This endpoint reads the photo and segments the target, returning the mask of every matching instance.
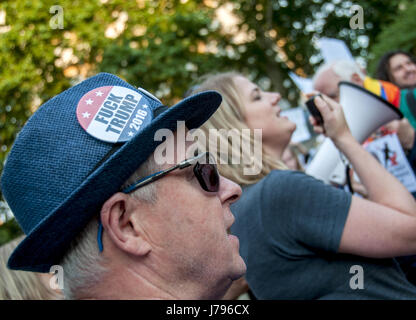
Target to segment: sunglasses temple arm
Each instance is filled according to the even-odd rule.
[[[177,165],[180,169],[186,168],[186,167],[190,166],[195,163],[199,161],[198,160],[202,158],[208,154],[208,152],[207,152],[200,154],[200,155],[190,159],[186,160],[185,160]]]
[[[180,167],[179,163],[178,165],[175,166],[166,170],[162,170],[142,179],[126,188],[121,191],[124,193],[129,193],[140,187],[144,186],[154,181],[159,179],[170,172]]]
[[[200,158],[201,156],[192,159],[186,160],[166,170],[162,170],[140,180],[132,185],[125,188],[122,192],[127,194],[133,191],[138,188],[148,184],[162,177],[168,173],[174,170],[179,168],[182,169],[190,166]]]

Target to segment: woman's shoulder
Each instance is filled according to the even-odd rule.
[[[328,189],[336,189],[331,186],[327,186],[323,182],[312,177],[300,171],[286,170],[272,170],[269,174],[258,182],[249,186],[243,187],[242,202],[249,201],[260,198],[262,202],[274,202],[282,200],[290,202],[293,199],[298,199],[295,201],[301,201],[301,199],[308,199],[310,195],[318,193],[333,191]]]
[[[298,183],[313,182],[317,180],[301,171],[287,170],[272,170],[267,176],[260,181],[261,182],[265,184],[277,184],[282,185],[282,181],[284,184],[293,182]]]
[[[275,197],[299,197],[299,195],[307,196],[305,195],[315,192],[322,192],[328,188],[332,189],[333,187],[326,185],[321,181],[300,171],[286,170],[273,170],[264,178],[259,182],[263,194],[272,192]]]
[[[305,185],[309,185],[308,181],[316,179],[309,176],[304,173],[299,171],[287,170],[272,170],[269,174],[259,181],[257,183],[243,187],[243,198],[262,197],[266,194],[272,192],[275,196],[276,194],[284,196],[288,193],[295,192],[300,189]]]

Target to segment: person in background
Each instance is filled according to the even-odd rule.
[[[314,89],[330,97],[339,103],[339,89],[338,85],[340,81],[346,81],[351,82],[368,90],[373,93],[382,97],[395,106],[402,110],[403,101],[403,97],[398,87],[386,81],[373,79],[365,75],[360,68],[354,61],[349,61],[341,60],[333,63],[324,65],[319,68],[313,78],[313,83]],[[394,120],[385,125],[384,128],[391,132],[396,132],[407,158],[416,174],[416,133],[405,113],[404,118],[400,120]]]
[[[354,61],[344,60],[340,60],[338,61],[320,66],[316,72],[312,80],[314,89],[325,94],[329,97],[338,102],[339,102],[339,89],[338,85],[340,81],[348,81],[362,87],[383,98],[395,106],[399,108],[400,98],[400,90],[394,85],[385,81],[381,81],[371,78],[364,74],[363,70]]]
[[[404,115],[409,121],[415,130],[416,128],[416,57],[405,51],[401,50],[395,50],[385,53],[378,63],[376,71],[376,77],[382,80],[389,81],[397,86],[401,89],[401,98],[400,109]],[[416,166],[416,151],[413,159]]]
[[[402,184],[385,170],[353,137],[346,124],[341,106],[326,96],[315,98],[315,103],[323,116],[325,129],[313,123],[316,133],[324,132],[347,157],[368,191],[369,200],[357,197],[321,182],[299,171],[282,170],[278,162],[289,142],[295,127],[294,123],[280,116],[279,93],[263,91],[247,78],[237,73],[225,73],[206,77],[196,91],[215,90],[221,93],[223,101],[220,107],[201,128],[207,133],[214,128],[227,130],[218,130],[220,139],[227,139],[228,129],[262,129],[262,153],[246,155],[242,152],[240,163],[223,164],[219,168],[220,172],[243,187],[242,198],[231,206],[237,220],[230,230],[240,238],[240,252],[247,265],[246,280],[257,299],[416,299],[416,287],[409,283],[393,257],[405,254],[416,254],[416,202]],[[351,267],[360,265],[364,273],[363,283],[357,287],[351,284]],[[244,170],[249,159],[253,163],[260,162],[264,164],[257,173],[247,175]],[[227,154],[236,152],[231,143]],[[254,141],[244,147],[253,150]],[[275,162],[271,163],[266,155],[272,155]],[[217,158],[223,156],[218,151]]]
[[[62,292],[58,289],[52,289],[50,283],[52,275],[45,273],[40,273],[24,271],[15,271],[7,268],[7,260],[12,252],[23,239],[24,235],[8,242],[0,247],[0,300],[59,300],[63,299]]]
[[[412,88],[416,87],[416,57],[405,51],[401,50],[394,50],[386,53],[381,57],[377,65],[375,76],[378,79],[390,82],[402,89]]]

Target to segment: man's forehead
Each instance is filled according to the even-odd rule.
[[[336,81],[336,85],[338,85],[338,83],[341,79],[335,72],[331,67],[330,69],[328,69],[324,75],[325,75],[325,78],[328,83],[332,83],[333,84],[335,80]]]
[[[395,54],[390,60],[390,64],[393,69],[399,66],[404,63],[412,62],[413,63],[409,57],[403,54]]]
[[[325,93],[327,91],[333,90],[333,88],[337,88],[338,84],[341,80],[332,69],[328,69],[328,70],[323,71],[316,81],[315,89],[317,89],[317,90]]]

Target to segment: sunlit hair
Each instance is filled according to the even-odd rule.
[[[62,297],[56,292],[48,288],[46,283],[42,282],[41,278],[42,274],[26,271],[21,271],[11,270],[7,268],[7,262],[9,257],[18,244],[23,240],[24,236],[22,236],[7,243],[0,247],[0,300],[39,300],[62,299]]]
[[[243,140],[240,146],[240,152],[242,159],[238,164],[231,164],[232,154],[238,150],[233,149],[233,145],[228,133],[235,128],[240,134],[243,129],[249,129],[246,123],[245,117],[246,111],[238,89],[234,81],[235,77],[243,76],[235,72],[228,72],[211,75],[208,75],[201,79],[201,83],[198,86],[194,86],[191,92],[192,94],[208,90],[214,90],[218,92],[222,95],[222,103],[213,116],[199,128],[203,130],[207,137],[210,136],[210,129],[217,129],[218,135],[218,146],[223,142],[228,145],[228,164],[223,164],[219,163],[218,167],[221,174],[227,178],[237,183],[242,186],[253,184],[259,181],[275,169],[287,169],[282,160],[273,158],[263,147],[261,158],[256,154],[252,157],[255,142],[252,131],[250,135],[241,135]],[[255,175],[250,175],[244,174],[244,168],[253,167],[261,168],[260,174]],[[220,148],[217,148],[217,160],[225,156],[220,154]],[[241,148],[241,146],[247,146],[248,144],[251,148]],[[221,128],[226,130],[219,131]]]

